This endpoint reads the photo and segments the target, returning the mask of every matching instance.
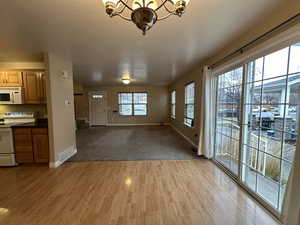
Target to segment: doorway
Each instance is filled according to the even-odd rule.
[[[107,96],[105,92],[101,91],[94,91],[89,93],[89,108],[90,126],[100,126],[107,125]]]

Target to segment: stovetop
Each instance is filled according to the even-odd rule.
[[[9,128],[13,126],[28,123],[35,123],[36,119],[35,117],[35,113],[31,112],[7,112],[6,114],[5,112],[3,119],[0,119],[0,128]]]
[[[10,128],[17,125],[21,124],[25,124],[23,123],[18,123],[14,122],[16,123],[0,123],[0,128]]]

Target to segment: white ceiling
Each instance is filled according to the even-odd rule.
[[[109,18],[105,13],[101,0],[2,0],[0,8],[0,60],[16,54],[22,59],[22,54],[35,54],[39,52],[58,50],[71,53],[73,62],[75,78],[85,85],[111,85],[120,84],[120,79],[124,73],[129,73],[134,80],[132,84],[137,85],[143,84],[162,85],[168,84],[205,58],[222,47],[253,23],[258,18],[263,18],[264,14],[277,7],[286,0],[191,0],[186,13],[182,18],[172,17],[167,20],[157,23],[151,31],[145,37],[132,23],[124,21],[119,18]]]

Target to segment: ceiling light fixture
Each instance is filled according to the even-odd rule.
[[[184,12],[186,7],[190,0],[102,0],[106,8],[106,13],[111,17],[118,16],[124,19],[124,20],[131,21],[136,24],[137,27],[142,30],[143,34],[145,35],[147,31],[151,29],[156,22],[162,20],[166,19],[173,15],[177,15],[177,16],[181,17]],[[157,13],[160,9],[161,12],[163,8],[165,12],[162,12],[162,16],[160,18]]]
[[[126,85],[130,84],[130,82],[131,82],[129,78],[123,78],[122,81],[122,83]]]

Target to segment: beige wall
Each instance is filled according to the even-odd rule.
[[[176,118],[174,119],[170,118],[170,105],[168,110],[169,114],[169,120],[171,125],[180,132],[188,138],[196,145],[198,145],[198,140],[200,128],[199,126],[199,122],[201,102],[201,98],[202,92],[201,94],[202,76],[202,70],[197,70],[187,75],[182,77],[181,79],[169,86],[169,96],[174,89],[176,92]],[[185,85],[193,81],[195,82],[195,117],[194,126],[192,129],[184,124],[184,113],[185,95],[184,97],[185,91]]]
[[[61,162],[62,158],[60,153],[65,152],[73,152],[76,148],[75,123],[74,108],[73,85],[73,78],[72,63],[68,56],[62,54],[54,53],[49,53],[47,58],[48,78],[47,86],[48,110],[49,124],[50,156],[50,166],[56,166],[55,164],[51,165],[51,163],[57,163]],[[66,71],[69,76],[67,79],[62,78],[61,75],[62,71]],[[70,104],[66,104],[67,101]]]
[[[94,90],[101,91],[105,91],[107,94],[108,125],[127,124],[150,124],[157,123],[168,122],[168,105],[169,103],[168,88],[164,86],[115,86],[113,87],[109,87],[89,88],[85,89],[84,94],[78,102],[82,102],[81,107],[76,107],[76,113],[79,117],[88,115],[88,106],[84,102],[88,102],[88,92]],[[118,110],[118,92],[148,92],[148,116],[120,116],[119,113],[115,113],[112,111]]]
[[[262,17],[257,17],[256,21],[253,21],[252,25],[248,26],[244,28],[244,32],[238,33],[235,38],[231,40],[226,44],[222,46],[222,49],[218,49],[204,60],[202,60],[198,65],[211,64],[222,58],[226,55],[238,49],[250,41],[255,39],[264,33],[268,31],[277,26],[286,20],[299,13],[300,11],[300,4],[299,0],[286,0],[281,3],[283,5],[275,8],[277,9],[270,10],[269,14]]]

